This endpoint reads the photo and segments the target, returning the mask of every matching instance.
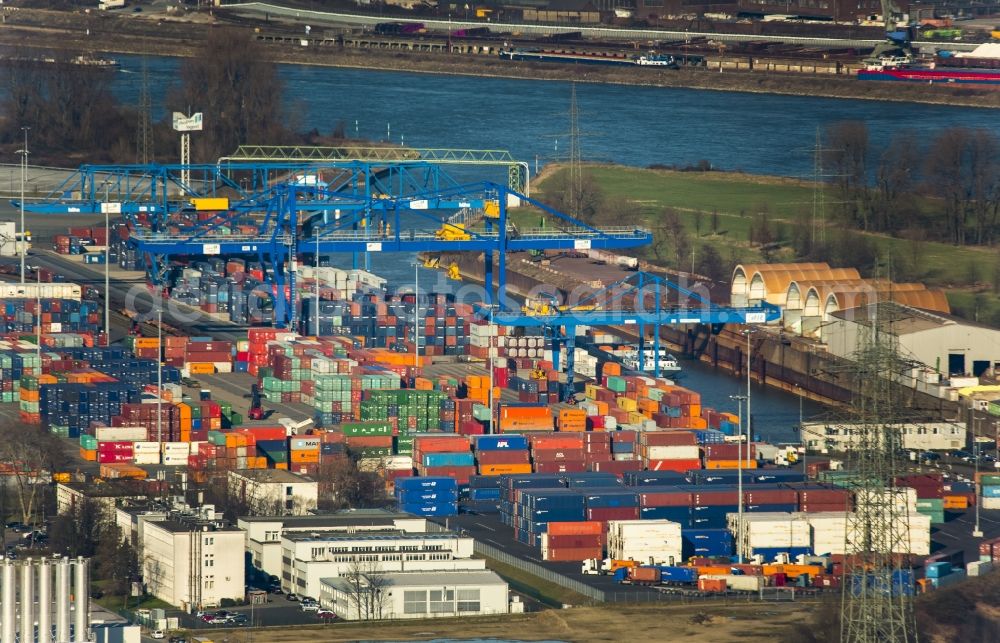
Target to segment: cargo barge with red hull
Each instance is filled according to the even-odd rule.
[[[927,67],[904,67],[899,68],[873,69],[862,69],[857,72],[859,80],[874,81],[893,81],[916,82],[931,84],[959,84],[1000,85],[1000,69],[933,68]]]

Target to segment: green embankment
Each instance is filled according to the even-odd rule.
[[[750,243],[751,229],[759,224],[760,212],[766,212],[774,242],[770,247],[770,261],[796,261],[792,239],[797,224],[815,222],[818,237],[826,236],[836,246],[867,243],[879,258],[892,257],[895,281],[921,281],[930,286],[945,289],[955,314],[986,322],[1000,323],[1000,298],[997,293],[1000,262],[995,249],[972,246],[961,247],[929,240],[915,240],[879,234],[846,231],[840,221],[834,188],[819,191],[811,181],[720,172],[686,172],[588,164],[584,169],[587,180],[595,182],[607,201],[624,201],[634,215],[630,222],[655,229],[665,209],[673,208],[692,239],[697,259],[705,245],[713,245],[726,264],[765,261],[760,245]],[[560,183],[554,179],[565,169],[551,167],[533,186],[544,202],[552,202],[545,188]],[[521,208],[512,215],[519,225],[538,226],[539,212]],[[930,200],[923,202],[924,217],[937,217],[936,204]],[[674,258],[672,267],[691,269],[689,256],[682,261]],[[834,266],[846,265],[835,257],[824,257]],[[656,263],[648,248],[637,252]]]

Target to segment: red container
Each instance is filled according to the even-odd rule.
[[[610,508],[587,508],[587,520],[606,522],[610,520],[635,520],[639,519],[639,507],[614,507]]]
[[[638,460],[618,461],[613,460],[611,461],[593,463],[592,470],[596,472],[601,472],[614,473],[620,476],[626,472],[634,472],[643,470],[643,466],[642,462]]]
[[[849,495],[849,492],[845,489],[828,488],[824,489],[805,489],[799,491],[799,504],[838,504],[842,507],[846,506]]]
[[[603,549],[599,547],[595,548],[569,549],[557,549],[549,548],[546,553],[545,561],[562,562],[582,561],[594,558],[601,558],[603,554]]]
[[[576,461],[584,461],[586,454],[582,448],[572,449],[536,449],[532,449],[532,459],[536,462],[551,462],[571,460]]]
[[[660,507],[681,506],[685,507],[690,506],[691,500],[689,492],[681,490],[669,491],[643,492],[640,486],[638,496],[641,507]]]
[[[553,521],[548,523],[547,532],[550,536],[575,535],[573,536],[586,535],[597,535],[599,536],[603,534],[603,526],[598,522],[593,522],[581,521],[575,522]]]
[[[572,535],[557,535],[547,534],[548,548],[563,549],[596,548],[603,547],[604,539],[602,534],[596,534]]]
[[[640,566],[628,568],[628,579],[634,582],[657,583],[660,581],[660,567],[652,567]]]
[[[796,504],[798,501],[798,493],[793,489],[769,489],[765,490],[756,490],[744,491],[744,503],[752,505],[785,504]]]
[[[650,431],[641,433],[640,443],[649,446],[689,446],[698,444],[694,433],[687,431]]]
[[[480,451],[476,453],[476,459],[479,464],[485,464],[489,465],[496,464],[526,464],[530,463],[529,452],[526,450],[499,450],[495,451]]]
[[[576,434],[556,433],[547,433],[531,435],[529,439],[533,453],[537,451],[552,450],[582,450],[584,446],[584,441],[583,434]]]
[[[535,462],[533,468],[536,473],[578,473],[585,472],[587,468],[585,461],[551,461],[547,462]]]
[[[709,444],[704,447],[706,460],[730,460],[747,459],[747,449],[746,445],[732,444]],[[756,459],[756,445],[750,444],[750,452],[749,459],[753,460]]]
[[[476,474],[476,466],[455,466],[453,467],[420,467],[421,475],[429,477],[438,476],[454,477],[459,484],[468,484],[470,476]]]
[[[739,505],[739,498],[737,490],[721,490],[719,491],[703,491],[693,492],[690,494],[691,500],[691,506],[702,506],[735,505]]]
[[[685,472],[689,470],[702,468],[700,459],[678,459],[676,460],[648,460],[646,464],[646,468],[651,471],[670,471]]]

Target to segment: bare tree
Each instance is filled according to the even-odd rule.
[[[586,223],[596,223],[601,214],[602,208],[605,204],[605,195],[591,173],[584,171],[579,189],[570,190],[570,174],[568,170],[556,174],[546,185],[546,203],[556,210],[574,217]]]
[[[356,560],[342,576],[347,586],[347,596],[350,607],[357,616],[357,620],[382,620],[385,616],[385,608],[388,597],[387,589],[389,584],[378,563]]]
[[[826,162],[834,175],[834,181],[839,191],[845,216],[851,222],[866,230],[870,230],[870,212],[868,174],[869,139],[867,127],[862,121],[842,121],[830,125],[826,131]]]
[[[115,523],[106,523],[101,532],[101,537],[94,554],[95,569],[99,577],[110,582],[109,588],[111,593],[122,596],[127,600],[131,586],[132,581],[138,578],[140,573],[137,553],[122,533],[120,528]]]
[[[31,427],[11,422],[0,425],[0,461],[8,466],[13,484],[14,494],[23,522],[30,523],[49,484],[55,458],[60,451],[58,444],[50,434],[44,433],[37,427]]]
[[[913,224],[919,211],[915,190],[918,181],[921,152],[916,143],[916,137],[911,131],[896,134],[880,156],[879,163],[876,173],[875,194],[872,200],[872,228],[878,231],[896,231],[908,228]]]
[[[942,130],[932,143],[928,151],[926,162],[928,185],[932,193],[942,199],[947,234],[952,243],[963,245],[966,240],[967,225],[969,213],[968,206],[969,147],[971,142],[972,134],[967,128],[955,127]]]
[[[380,466],[368,471],[359,470],[355,462],[349,458],[342,458],[321,464],[315,475],[319,488],[319,505],[321,509],[364,508],[384,507],[388,501],[385,490],[385,468]]]
[[[283,107],[283,84],[274,64],[269,62],[249,31],[234,28],[212,29],[196,56],[186,59],[181,69],[182,88],[170,102],[173,108],[185,112],[202,112],[204,116],[204,132],[195,139],[197,159],[209,161],[234,150],[238,145],[258,141],[285,142],[290,135]]]

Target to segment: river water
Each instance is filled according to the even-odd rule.
[[[837,120],[859,120],[867,123],[874,149],[887,145],[895,132],[911,129],[928,138],[941,128],[953,125],[990,129],[1000,135],[1000,121],[996,110],[916,104],[619,85],[579,84],[577,88],[582,158],[644,167],[653,164],[693,164],[704,158],[718,168],[756,173],[806,177],[813,173],[813,149],[817,129]],[[569,141],[570,82],[536,81],[281,65],[279,71],[285,83],[286,103],[300,127],[328,132],[342,119],[348,126],[348,133],[371,139],[386,139],[417,147],[438,148],[507,149],[518,159],[541,162],[566,157]],[[149,65],[155,119],[164,116],[163,97],[177,81],[178,58],[151,58]],[[118,97],[135,104],[141,81],[139,57],[115,55],[124,65],[113,86]]]
[[[952,124],[1000,131],[996,110],[899,103],[627,86],[581,84],[577,88],[583,159],[641,166],[657,163],[685,165],[706,159],[719,168],[765,174],[808,177],[813,171],[812,158],[816,129],[838,120],[853,119],[867,122],[874,147],[886,145],[895,132],[917,130],[926,137]],[[386,139],[417,147],[442,148],[507,149],[516,157],[541,163],[563,158],[568,147],[570,83],[386,72],[287,65],[280,66],[288,108],[296,115],[296,126],[329,132],[342,119],[350,134],[363,138]],[[799,422],[800,400],[796,396],[759,386],[752,386],[752,412],[759,436],[777,442],[798,440],[793,428]],[[745,383],[698,363],[686,362],[679,382],[701,393],[706,406],[737,412],[731,395],[745,392]],[[156,57],[149,62],[155,119],[164,116],[164,98],[176,80],[180,60]],[[413,281],[412,257],[372,255],[372,270],[387,277],[391,284],[409,286]],[[136,102],[140,86],[140,58],[118,55],[124,66],[115,79],[114,91],[123,101]],[[421,290],[436,282],[439,274],[421,270]],[[823,410],[807,401],[801,407],[806,418]]]

